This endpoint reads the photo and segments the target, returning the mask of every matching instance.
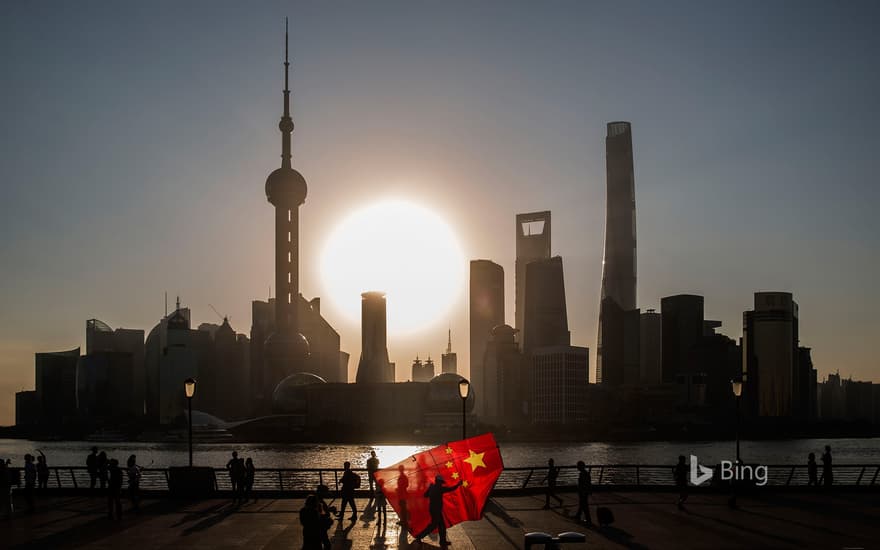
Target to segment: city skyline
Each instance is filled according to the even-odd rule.
[[[878,380],[869,346],[878,298],[869,284],[877,275],[876,221],[868,218],[875,189],[859,186],[856,204],[823,206],[844,209],[828,219],[819,219],[814,204],[780,197],[797,176],[808,176],[820,198],[830,191],[821,183],[822,169],[798,156],[799,167],[788,173],[765,160],[760,200],[744,200],[721,184],[702,188],[699,179],[733,177],[716,171],[739,158],[760,164],[762,151],[741,152],[742,142],[705,144],[707,126],[671,145],[659,137],[671,130],[689,130],[650,110],[650,96],[629,96],[630,108],[609,98],[594,111],[564,86],[591,76],[565,73],[561,48],[568,40],[578,44],[575,24],[527,63],[540,64],[543,55],[555,54],[563,83],[541,99],[530,79],[522,95],[502,93],[517,69],[486,76],[470,72],[518,55],[494,51],[521,22],[519,5],[508,12],[510,26],[483,37],[486,56],[457,69],[453,57],[437,59],[443,76],[458,76],[458,84],[444,84],[442,92],[465,95],[445,104],[454,117],[429,138],[409,134],[445,114],[397,81],[394,92],[403,105],[378,95],[386,83],[368,67],[385,68],[387,77],[414,65],[406,56],[388,61],[363,54],[364,66],[352,67],[320,48],[332,38],[316,36],[305,21],[330,23],[334,16],[312,7],[292,16],[292,115],[297,127],[293,148],[297,166],[315,186],[302,213],[301,289],[305,297],[326,296],[316,269],[324,235],[367,196],[402,197],[432,208],[456,228],[467,259],[488,258],[504,267],[506,321],[513,325],[514,241],[508,229],[516,214],[545,209],[554,213],[554,252],[566,260],[565,282],[572,345],[588,347],[595,358],[604,215],[604,124],[619,119],[633,122],[639,236],[639,308],[658,308],[661,296],[688,292],[706,296],[706,317],[723,320],[722,333],[740,337],[742,316],[757,290],[794,291],[803,312],[801,339],[811,347],[820,378],[838,369],[859,379]],[[180,294],[194,315],[193,324],[217,321],[209,305],[230,316],[236,332],[249,332],[251,300],[262,299],[273,280],[272,221],[255,181],[277,165],[278,68],[278,13],[267,12],[246,18],[250,36],[222,45],[227,36],[209,25],[195,30],[193,51],[152,52],[160,63],[177,54],[194,65],[204,55],[206,67],[246,69],[254,80],[207,100],[198,93],[223,83],[215,70],[154,82],[151,91],[180,90],[185,97],[174,101],[138,94],[135,84],[119,82],[98,89],[100,99],[120,87],[119,104],[106,105],[81,95],[94,84],[68,71],[69,50],[37,50],[32,63],[55,58],[48,76],[13,62],[12,75],[72,84],[81,104],[52,105],[59,134],[48,138],[66,165],[32,163],[45,125],[36,118],[39,96],[28,101],[20,95],[35,83],[16,82],[11,93],[25,108],[8,119],[21,133],[3,138],[10,198],[2,213],[8,236],[1,248],[11,267],[3,279],[2,347],[0,395],[31,386],[35,352],[71,349],[83,341],[82,321],[97,317],[116,327],[149,330],[162,315],[163,293]],[[449,318],[415,335],[387,338],[392,361],[402,366],[429,350],[439,358],[451,326],[462,373],[468,375],[467,287],[463,288]],[[360,326],[327,306],[325,315],[340,333],[342,350],[359,357]],[[466,93],[470,82],[503,95],[487,118],[468,123],[469,110],[487,99]],[[99,135],[92,149],[76,149],[74,133],[112,127],[127,137],[116,145]],[[31,26],[47,14],[60,33],[49,42],[58,49],[65,36],[61,14],[18,13],[12,19]],[[468,128],[496,140],[472,151],[457,143],[457,133]],[[856,175],[871,168],[870,137],[864,136],[861,162],[829,173]],[[358,100],[333,88],[349,74],[369,91]],[[114,55],[95,59],[98,82],[120,69]],[[771,128],[758,118],[732,127],[741,137]],[[35,199],[52,191],[61,195],[61,204],[34,211]],[[163,104],[196,116],[196,129],[156,106]],[[846,268],[847,285],[822,286],[835,267]],[[18,31],[6,39],[19,48],[33,48],[35,41]],[[714,148],[729,152],[702,166],[693,161]],[[0,399],[0,424],[11,423],[11,399]],[[438,40],[453,30],[452,20],[444,20],[429,36]],[[845,261],[817,263],[816,249]],[[695,193],[698,202],[680,210],[674,203]],[[420,72],[425,91],[442,80]],[[178,156],[176,140],[186,141],[191,155]],[[742,166],[736,174],[746,180],[759,172]],[[673,113],[698,115],[694,108],[679,104]],[[566,121],[565,112],[587,113],[582,121]],[[503,180],[515,186],[517,193],[499,194]],[[733,215],[739,207],[749,207],[753,220]],[[502,135],[515,128],[524,133],[520,141]],[[118,152],[128,163],[108,160],[107,152]],[[64,185],[57,184],[59,168],[70,174]],[[122,51],[147,56],[131,42]],[[52,275],[64,277],[64,285],[48,286]],[[142,102],[154,109],[118,110]],[[160,138],[170,130],[181,132],[165,144]],[[522,121],[511,115],[514,109],[527,109]],[[380,151],[404,148],[398,158]],[[803,231],[802,243],[785,238]],[[398,368],[398,380],[407,379],[407,368]],[[864,90],[878,87],[865,76]],[[337,130],[349,126],[340,145]],[[777,209],[794,206],[790,218]],[[806,149],[818,143],[793,140]],[[195,12],[180,19],[192,25]],[[482,151],[497,162],[483,163]],[[144,184],[159,184],[146,194]],[[788,154],[803,155],[794,145]]]

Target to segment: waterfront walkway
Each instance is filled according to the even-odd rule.
[[[609,506],[617,517],[613,526],[588,528],[575,523],[568,515],[577,509],[574,494],[562,494],[566,507],[543,510],[543,495],[492,498],[482,521],[458,525],[449,530],[452,550],[481,549],[498,550],[523,548],[523,534],[532,531],[579,531],[586,534],[588,544],[572,544],[563,548],[845,548],[877,548],[880,540],[880,494],[873,492],[820,494],[783,492],[740,497],[740,509],[730,509],[723,494],[692,494],[685,510],[677,510],[673,493],[605,492],[594,495],[591,504],[595,522],[595,505]],[[192,503],[147,499],[138,514],[129,513],[119,522],[107,520],[105,502],[101,497],[50,497],[39,503],[40,510],[31,515],[17,515],[11,520],[0,519],[0,546],[30,548],[185,548],[213,550],[231,548],[300,550],[302,531],[297,518],[302,499],[265,499],[236,506],[225,500],[215,499]],[[387,530],[382,537],[371,517],[334,525],[330,531],[334,549],[369,549],[440,548],[437,539],[426,539],[421,546],[401,534],[393,510],[389,509]],[[362,510],[367,499],[359,499],[357,505]]]

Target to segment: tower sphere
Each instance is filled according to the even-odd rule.
[[[274,206],[279,207],[292,207],[304,204],[307,193],[307,185],[303,176],[296,170],[289,167],[280,167],[272,172],[267,178],[265,189],[268,201]]]

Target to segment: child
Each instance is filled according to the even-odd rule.
[[[380,479],[376,481],[378,490],[375,495],[375,500],[377,523],[377,525],[387,526],[387,501],[384,492],[384,480]]]

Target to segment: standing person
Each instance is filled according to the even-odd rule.
[[[98,455],[96,461],[96,465],[100,487],[102,490],[106,488],[107,484],[108,470],[108,459],[105,451],[101,451]]]
[[[347,461],[344,464],[344,471],[340,481],[341,485],[340,495],[341,497],[341,503],[338,517],[341,521],[345,513],[346,505],[350,505],[352,512],[351,521],[357,521],[357,511],[354,499],[354,490],[360,486],[360,477],[350,469],[351,463]]]
[[[417,542],[421,543],[421,539],[429,534],[436,529],[439,533],[440,545],[444,546],[448,545],[446,533],[445,521],[443,515],[443,495],[456,489],[462,484],[462,480],[452,486],[445,486],[443,478],[440,476],[435,477],[435,483],[430,486],[424,494],[424,497],[429,499],[429,511],[431,518],[431,523],[421,532],[416,537]]]
[[[318,502],[319,511],[323,518],[321,533],[321,539],[324,550],[331,550],[331,544],[328,531],[333,522],[332,515],[335,511],[335,508],[328,504],[326,500],[330,493],[329,488],[325,485],[318,485],[316,495]]]
[[[119,462],[115,459],[109,459],[107,470],[109,477],[109,484],[107,496],[108,502],[108,517],[112,520],[116,519],[121,521],[122,513],[121,497],[122,483],[122,471],[119,467]]]
[[[378,490],[375,494],[375,501],[377,524],[383,532],[387,525],[387,500],[383,490],[384,490],[384,480],[379,479],[376,484]]]
[[[579,506],[575,518],[577,521],[581,521],[581,517],[583,514],[585,523],[591,525],[592,523],[589,508],[589,497],[592,488],[590,472],[583,461],[577,461],[577,468],[579,472],[578,483],[578,492]]]
[[[815,453],[810,452],[808,456],[808,486],[819,487],[818,478],[818,468],[815,457]]]
[[[42,450],[38,450],[39,455],[37,458],[37,463],[36,465],[38,482],[37,489],[47,489],[49,474],[49,466],[48,468],[46,457]]]
[[[127,471],[129,495],[132,505],[132,511],[139,511],[139,502],[140,500],[139,487],[141,475],[141,469],[136,462],[136,455],[132,454],[128,459],[126,473]]]
[[[86,465],[90,478],[90,489],[94,489],[98,479],[98,447],[92,446],[91,453],[87,456]]]
[[[255,467],[252,458],[246,458],[245,464],[243,500],[249,500],[252,492],[255,476]]]
[[[375,472],[379,469],[379,460],[376,456],[375,451],[370,451],[370,458],[366,462],[366,468],[367,466],[369,489],[371,494],[374,494],[375,490],[375,483],[374,476]]]
[[[300,522],[303,528],[303,543],[302,550],[322,550],[327,547],[324,542],[325,538],[329,539],[325,533],[333,521],[322,505],[321,500],[313,494],[308,496],[303,507],[299,513]]]
[[[238,455],[237,451],[232,451],[231,458],[226,464],[226,468],[229,473],[232,490],[235,499],[237,494],[239,475],[237,475],[239,471],[238,460]]]
[[[408,508],[407,504],[408,498],[408,486],[409,482],[403,465],[402,464],[398,466],[399,475],[397,479],[397,484],[396,493],[400,507],[400,511],[398,523],[402,526],[402,530],[406,530],[408,523]]]
[[[673,473],[676,485],[679,491],[679,498],[677,502],[678,509],[684,509],[684,504],[688,497],[688,468],[685,461],[686,459],[684,455],[680,455],[678,458],[678,463],[673,469]]]
[[[542,481],[547,483],[547,489],[545,495],[545,502],[544,509],[550,509],[550,499],[553,498],[561,505],[563,504],[563,500],[555,494],[556,492],[556,485],[560,469],[561,468],[555,466],[554,458],[550,458],[548,461],[548,473]]]
[[[822,456],[821,459],[823,463],[823,483],[825,487],[830,487],[833,483],[832,460],[831,447],[828,445],[825,446],[825,451]]]
[[[24,458],[25,460],[24,472],[25,484],[25,497],[28,507],[27,512],[32,514],[35,510],[34,495],[33,495],[37,477],[37,473],[33,455],[27,453]]]

